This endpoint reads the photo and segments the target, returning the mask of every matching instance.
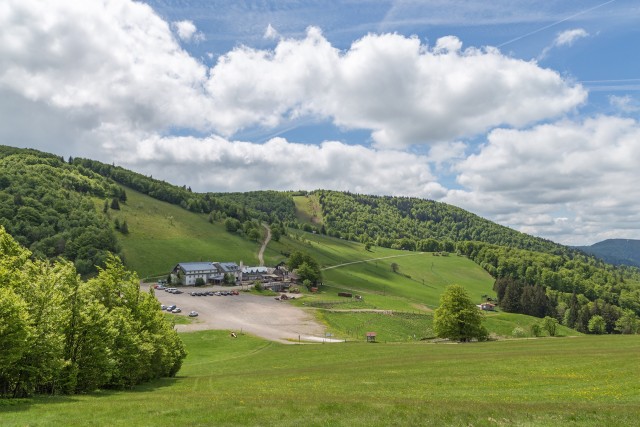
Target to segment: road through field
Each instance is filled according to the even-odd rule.
[[[413,253],[397,255],[393,255],[384,257],[374,258],[356,261],[344,263],[336,265],[325,267],[321,269],[323,271],[337,268],[349,265],[374,261],[393,258],[405,257],[410,256],[423,255],[425,252],[421,252],[417,253]]]

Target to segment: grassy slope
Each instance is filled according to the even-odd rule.
[[[136,388],[134,392],[103,392],[84,396],[39,398],[0,402],[1,422],[6,426],[97,425],[244,425],[320,426],[325,425],[443,425],[624,426],[637,424],[640,402],[636,379],[640,376],[640,336],[586,336],[570,339],[517,340],[464,345],[402,344],[352,344],[287,346],[270,343],[246,336],[231,340],[225,332],[205,331],[183,335],[190,353],[178,378],[161,380]]]
[[[296,214],[297,218],[300,222],[315,225],[322,224],[323,221],[321,209],[319,202],[316,195],[309,195],[307,196],[294,196],[293,198],[296,208]]]
[[[171,204],[159,201],[127,188],[127,204],[121,204],[121,212],[110,210],[111,219],[119,218],[120,222],[126,219],[130,233],[125,236],[118,234],[128,266],[142,277],[157,275],[166,275],[178,262],[201,261],[244,261],[245,265],[258,264],[257,254],[259,249],[259,244],[227,232],[221,223],[210,224],[207,220],[207,215],[198,215]],[[103,202],[99,201],[100,209]]]

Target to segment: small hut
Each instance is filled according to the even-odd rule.
[[[376,336],[377,336],[376,332],[367,332],[366,334],[366,338],[367,342],[376,342]]]

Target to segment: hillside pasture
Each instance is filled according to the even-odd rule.
[[[242,259],[246,265],[258,265],[257,255],[260,244],[244,238],[236,234],[227,232],[222,222],[208,223],[206,214],[195,214],[175,205],[160,201],[127,188],[127,203],[120,203],[120,211],[108,209],[112,224],[116,217],[120,223],[127,221],[129,232],[126,236],[117,232],[127,266],[138,273],[141,277],[166,275],[178,262],[203,261],[225,261],[238,262]],[[101,210],[103,201],[96,200],[96,204]]]
[[[0,406],[3,426],[155,425],[159,424],[201,426],[215,425],[324,426],[448,425],[463,426],[527,425],[532,426],[636,426],[640,405],[640,392],[636,386],[640,373],[640,336],[585,336],[574,338],[549,338],[469,344],[427,344],[423,343],[379,344],[353,343],[288,346],[267,342],[245,335],[233,340],[224,330],[182,334],[190,353],[177,378],[160,380],[130,391],[109,391],[70,397],[43,397],[3,402]]]

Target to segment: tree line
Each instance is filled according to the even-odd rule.
[[[68,394],[85,393],[101,388],[127,388],[159,377],[174,376],[178,371],[186,354],[184,346],[173,326],[163,315],[153,294],[140,292],[138,279],[135,274],[127,271],[116,256],[108,256],[105,269],[100,269],[97,276],[87,281],[81,281],[72,263],[63,260],[55,261],[32,259],[31,252],[21,246],[0,226],[0,349],[0,397],[22,397],[34,394]]]
[[[73,165],[81,166],[115,182],[159,200],[180,206],[192,212],[216,215],[218,219],[233,218],[243,222],[253,219],[268,222],[290,220],[295,219],[295,205],[290,194],[285,192],[269,191],[262,191],[226,193],[197,193],[185,185],[181,187],[116,166],[88,159],[76,158],[69,160]]]
[[[462,209],[444,203],[428,200],[406,197],[376,196],[324,190],[313,192],[318,198],[323,214],[323,223],[318,231],[328,235],[394,249],[429,251],[435,250],[435,245],[446,245],[437,250],[446,250],[459,241],[479,241],[499,245],[552,253],[565,253],[567,248],[547,240],[531,236],[494,223]]]

